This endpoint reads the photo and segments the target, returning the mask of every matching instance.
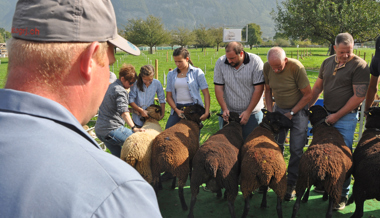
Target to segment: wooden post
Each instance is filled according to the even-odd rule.
[[[360,52],[359,50],[358,55],[360,58]]]
[[[166,62],[168,62],[168,52],[167,50],[166,57]]]
[[[366,54],[366,52],[364,52],[363,60],[365,60]]]
[[[158,59],[155,59],[155,79],[158,79]]]
[[[293,58],[293,55],[291,50],[291,58]]]
[[[299,50],[297,50],[297,60],[299,60]]]

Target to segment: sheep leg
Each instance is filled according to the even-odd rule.
[[[217,192],[217,199],[221,199],[222,195],[222,191],[220,188]]]
[[[323,201],[329,200],[328,199],[328,194],[326,190],[323,195]]]
[[[283,217],[282,212],[282,201],[280,197],[277,197],[277,204],[276,208],[278,216],[278,218],[282,218]]]
[[[228,201],[229,213],[230,211],[231,218],[236,218],[235,213],[234,206],[234,202],[232,201]]]
[[[309,187],[303,197],[302,200],[303,203],[307,203],[308,201],[310,191],[310,187]]]
[[[190,206],[190,211],[188,215],[188,218],[194,218],[194,216],[193,212],[194,208],[197,198],[197,194],[193,194],[196,193],[200,192],[199,191],[199,186],[193,189],[195,189],[195,192],[192,188],[192,194]]]
[[[297,197],[296,201],[293,208],[292,218],[295,218],[297,214],[300,207],[300,204],[302,196],[304,193],[304,191],[300,192],[298,192],[296,193]]]
[[[188,208],[185,201],[184,197],[183,186],[179,186],[178,191],[180,200],[182,207],[182,208],[185,212]]]
[[[175,189],[176,185],[176,178],[174,175],[172,182],[171,189]]]
[[[330,195],[329,199],[329,203],[328,208],[326,215],[326,218],[332,218],[333,203],[334,201],[332,197]]]
[[[250,207],[249,205],[250,197],[249,197],[245,198],[245,200],[244,211],[242,217],[242,218],[246,218],[248,214]]]
[[[363,216],[364,204],[364,200],[362,199],[355,199],[355,203],[356,207],[354,214],[350,217],[353,218],[359,218]]]
[[[267,206],[267,190],[269,189],[266,188],[263,193],[263,196],[261,204],[261,208],[266,208]]]

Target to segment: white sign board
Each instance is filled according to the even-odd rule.
[[[223,36],[223,42],[225,42],[238,41],[238,42],[242,41],[242,29],[224,29]]]

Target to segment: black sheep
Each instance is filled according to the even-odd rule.
[[[355,181],[353,188],[353,193],[349,200],[347,205],[353,203],[355,200],[356,208],[354,214],[350,217],[357,218],[363,216],[363,208],[365,200],[375,198],[380,201],[380,187],[379,183],[380,177],[380,108],[375,107],[371,107],[368,112],[365,112],[367,116],[366,121],[365,130],[357,146],[353,155],[353,174]]]
[[[222,197],[221,188],[225,188],[225,196],[227,196],[228,204],[231,217],[235,217],[234,202],[238,193],[238,178],[240,169],[239,157],[238,159],[240,149],[243,144],[242,129],[240,122],[239,114],[230,111],[229,123],[216,133],[209,138],[196,153],[193,160],[193,168],[191,180],[191,191],[192,195],[191,200],[190,211],[188,217],[194,217],[193,211],[197,195],[199,192],[199,187],[202,183],[206,183],[207,186],[211,191],[219,193],[217,195],[218,198]]]
[[[332,212],[333,206],[337,205],[341,197],[342,189],[344,181],[351,175],[352,163],[352,155],[350,150],[346,145],[343,137],[336,128],[325,123],[325,119],[328,115],[328,113],[321,105],[315,105],[310,108],[309,120],[312,126],[313,138],[309,148],[301,157],[299,168],[299,174],[296,186],[296,193],[297,199],[293,208],[293,212],[292,217],[295,218],[299,208],[301,199],[307,187],[306,193],[302,201],[307,202],[309,197],[310,187],[314,185],[319,187],[323,186],[325,190],[325,194],[323,198],[325,201],[329,196],[329,205],[327,210],[326,217],[332,217]]]

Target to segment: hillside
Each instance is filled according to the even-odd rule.
[[[167,29],[174,29],[178,27],[184,27],[193,29],[202,24],[208,27],[242,27],[249,23],[255,23],[260,25],[264,37],[275,35],[274,24],[269,13],[276,4],[276,0],[240,0],[235,3],[227,0],[137,0],[112,0],[115,10],[117,18],[117,22],[120,29],[127,23],[128,19],[135,18],[140,18],[144,19],[150,14],[162,19]],[[11,23],[16,1],[4,0],[0,0],[0,26],[9,31],[11,30]]]

